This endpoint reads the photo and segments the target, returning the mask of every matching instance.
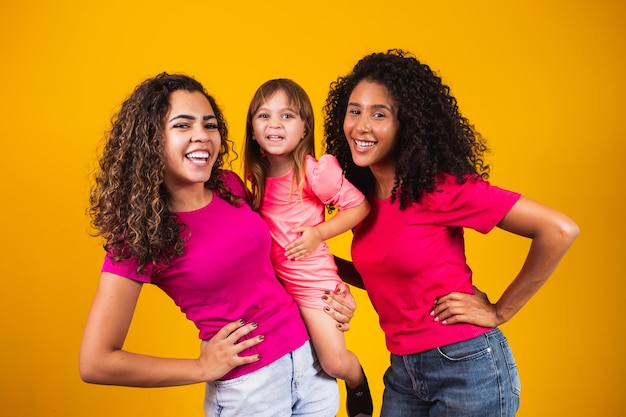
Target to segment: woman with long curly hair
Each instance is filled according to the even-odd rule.
[[[244,184],[233,172],[222,168],[231,146],[226,121],[216,102],[195,79],[185,75],[162,73],[141,83],[124,103],[112,123],[90,198],[90,211],[97,234],[104,238],[106,253],[96,294],[85,328],[79,362],[81,377],[91,383],[144,387],[156,387],[206,383],[205,413],[212,416],[219,410],[222,416],[273,416],[306,415],[334,416],[338,408],[338,391],[336,381],[324,373],[316,361],[298,307],[276,278],[270,258],[271,237],[266,224],[249,206]],[[201,340],[199,357],[187,359],[159,357],[127,351],[123,347],[143,283],[154,284],[164,291],[196,326]],[[353,311],[335,303],[330,314],[346,323]],[[351,298],[340,300],[349,306]]]
[[[345,281],[366,289],[379,318],[391,356],[391,363],[384,377],[385,388],[381,416],[514,416],[519,406],[519,377],[508,343],[498,326],[510,320],[540,288],[552,273],[579,232],[577,225],[565,215],[519,194],[492,185],[488,182],[489,168],[483,157],[487,148],[482,137],[461,113],[451,91],[432,70],[409,53],[401,50],[391,50],[384,53],[374,53],[361,59],[349,74],[332,83],[325,107],[326,151],[337,157],[348,179],[366,195],[371,207],[369,215],[354,231],[351,262],[337,259],[340,275]],[[492,304],[485,295],[473,287],[471,270],[465,260],[463,228],[471,228],[485,234],[495,227],[532,239],[526,261],[497,302]]]

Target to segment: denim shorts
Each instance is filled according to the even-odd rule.
[[[288,416],[331,417],[336,416],[339,406],[339,393],[336,380],[324,373],[311,347],[311,342],[306,342],[303,346],[258,370],[234,379],[207,383],[204,407],[206,417],[284,417]]]
[[[381,417],[421,416],[488,417],[510,417],[515,415],[519,407],[520,381],[515,362],[506,338],[500,330],[496,328],[482,335],[469,340],[434,349],[417,354],[405,356],[391,355],[391,364],[384,376],[385,385]]]

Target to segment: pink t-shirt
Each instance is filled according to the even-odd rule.
[[[395,355],[408,355],[469,339],[484,333],[490,329],[467,324],[442,325],[429,315],[436,298],[454,291],[472,293],[472,272],[466,262],[464,246],[463,227],[471,228],[485,234],[496,226],[520,197],[520,195],[491,185],[478,177],[469,179],[461,186],[453,176],[446,176],[445,180],[432,193],[424,195],[421,202],[411,204],[404,210],[400,210],[398,201],[391,205],[389,200],[370,199],[371,210],[368,216],[354,231],[352,254],[354,264],[361,275],[371,301],[379,316],[380,324],[386,336],[387,349]]]
[[[179,220],[188,226],[190,234],[183,254],[173,259],[171,267],[160,274],[152,273],[152,268],[147,267],[148,275],[137,275],[134,261],[113,263],[107,255],[101,270],[146,283],[152,283],[167,293],[199,330],[199,338],[210,339],[227,323],[241,319],[247,322],[258,322],[258,328],[245,337],[251,338],[259,334],[265,335],[265,341],[239,354],[244,355],[262,354],[260,361],[234,369],[222,378],[230,379],[255,371],[303,345],[309,338],[296,304],[277,279],[270,260],[271,239],[266,223],[244,202],[241,207],[234,207],[214,193],[213,200],[206,206],[195,211],[177,213]],[[223,171],[225,183],[235,195],[244,196],[244,185],[235,173]]]
[[[337,274],[337,268],[325,242],[322,242],[316,251],[299,260],[288,260],[285,255],[285,247],[300,236],[292,231],[297,226],[315,226],[324,221],[324,205],[331,203],[341,210],[357,206],[364,201],[364,195],[343,177],[342,170],[334,156],[326,154],[318,161],[311,156],[307,156],[305,169],[306,177],[301,197],[297,193],[297,184],[293,184],[293,170],[282,176],[266,179],[264,200],[260,211],[261,215],[268,225],[273,239],[272,252],[272,260],[277,274],[289,292],[300,306],[319,309],[325,306],[321,298],[324,291],[335,289],[340,280]]]

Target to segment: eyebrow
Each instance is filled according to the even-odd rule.
[[[195,116],[182,114],[180,115],[175,116],[171,119],[170,119],[168,123],[178,119],[193,120],[195,120]],[[215,115],[206,115],[201,119],[204,121],[210,120],[217,119]]]
[[[391,112],[393,111],[391,107],[385,104],[374,104],[370,106],[375,109],[386,109]],[[362,107],[360,103],[353,102],[349,102],[348,105],[349,106]]]
[[[279,113],[282,112],[288,111],[296,113],[299,113],[297,109],[293,106],[290,105],[279,109],[278,110]],[[270,110],[271,109],[267,106],[262,106],[260,107],[259,107],[255,113],[255,114],[261,111],[269,112]]]

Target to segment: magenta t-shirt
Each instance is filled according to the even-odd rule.
[[[199,330],[199,338],[210,339],[227,323],[241,319],[258,323],[258,328],[246,337],[253,337],[262,333],[265,337],[263,342],[241,353],[240,356],[261,354],[260,361],[233,369],[222,379],[231,379],[259,369],[303,345],[309,338],[296,304],[277,279],[270,259],[271,237],[266,223],[244,202],[241,207],[233,206],[214,193],[212,201],[206,206],[195,211],[177,213],[179,220],[187,225],[191,234],[182,255],[173,259],[171,267],[160,274],[152,273],[152,268],[146,268],[148,275],[137,275],[134,261],[114,263],[106,256],[102,270],[135,280],[156,285],[167,293]],[[234,194],[244,196],[244,186],[235,173],[223,171],[225,182]]]
[[[478,177],[470,178],[462,185],[453,176],[447,176],[433,193],[425,194],[420,202],[413,202],[404,210],[400,210],[398,201],[391,205],[389,199],[370,198],[371,210],[368,216],[354,231],[352,254],[354,264],[361,275],[371,301],[379,316],[380,324],[385,334],[387,347],[391,353],[398,355],[408,355],[469,339],[484,333],[490,329],[468,324],[444,325],[435,321],[429,314],[437,297],[453,292],[473,293],[472,282],[472,272],[466,262],[464,246],[463,228],[471,228],[485,234],[496,226],[520,197],[520,195],[491,185]]]

